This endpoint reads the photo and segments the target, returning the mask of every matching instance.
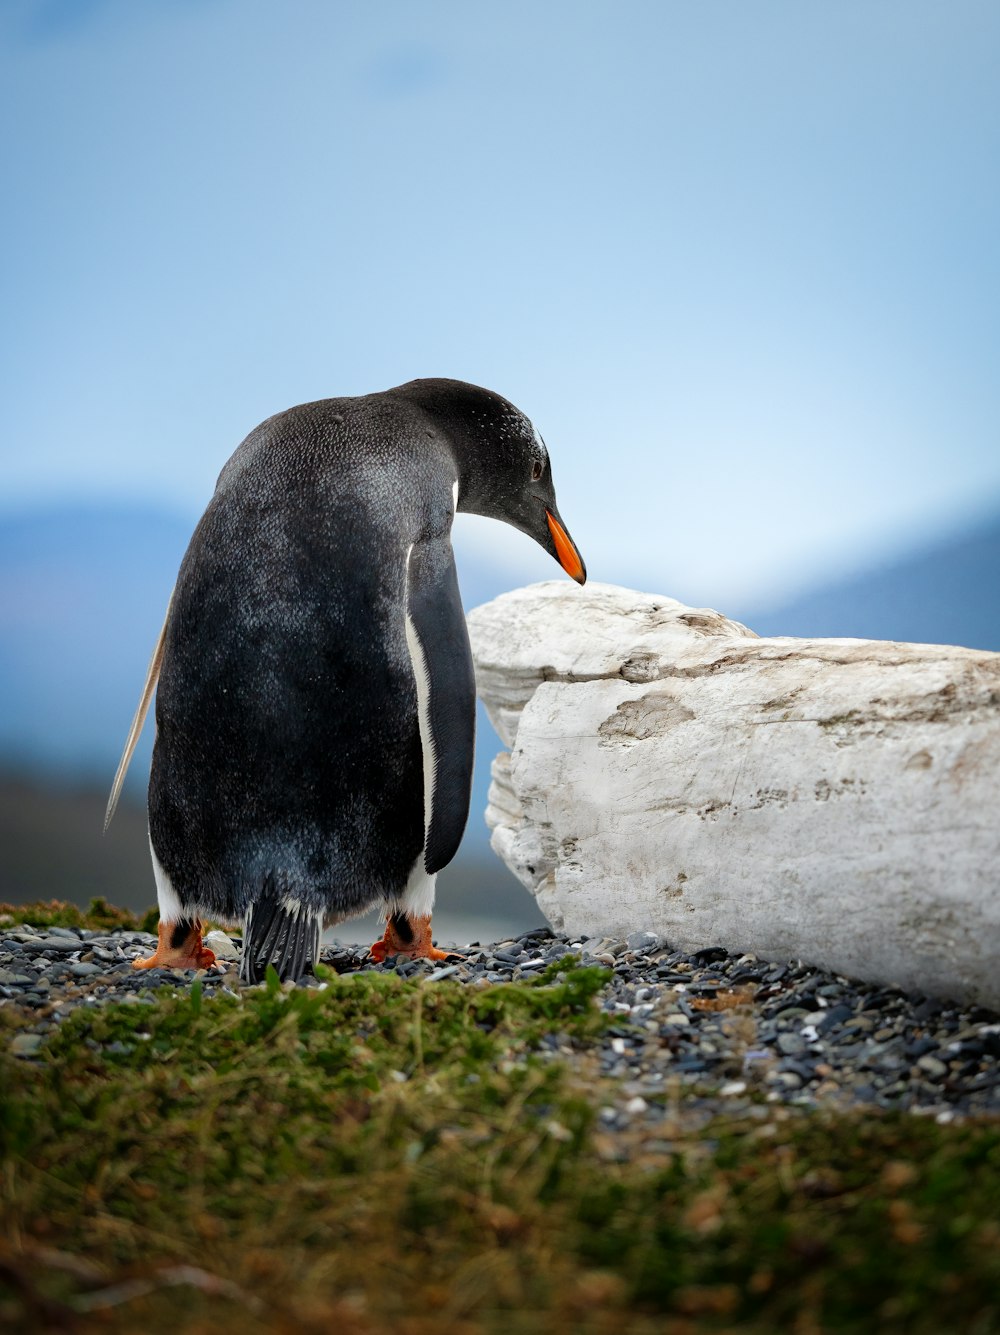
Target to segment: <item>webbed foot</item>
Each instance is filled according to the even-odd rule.
[[[215,963],[216,954],[202,944],[202,924],[200,919],[184,920],[173,923],[166,923],[161,919],[158,926],[158,945],[153,955],[145,959],[137,959],[132,962],[133,969],[146,969],[158,967],[176,969],[204,969]]]
[[[388,916],[384,936],[370,947],[370,953],[373,959],[380,962],[391,956],[401,956],[413,959],[445,960],[451,958],[462,958],[457,952],[440,950],[433,945],[431,934],[431,915],[412,917],[399,913]]]

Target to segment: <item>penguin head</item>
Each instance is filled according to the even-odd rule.
[[[393,391],[419,405],[443,437],[455,466],[458,486],[456,510],[502,520],[535,539],[580,585],[586,582],[586,567],[558,512],[547,446],[530,420],[510,402],[489,390],[460,381],[431,379],[414,381]]]

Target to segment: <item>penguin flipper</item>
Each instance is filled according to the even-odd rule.
[[[245,917],[240,978],[242,982],[253,984],[263,981],[268,965],[273,963],[282,981],[289,979],[295,981],[310,971],[319,953],[321,915],[278,895],[271,889],[266,889],[249,908]]]
[[[115,813],[123,785],[135,747],[141,734],[147,712],[157,684],[162,664],[166,632],[173,598],[171,594],[164,620],[150,660],[141,696],[131,725],[114,779],[105,815],[104,830],[105,834]]]
[[[424,862],[426,872],[432,875],[449,863],[458,848],[467,822],[471,792],[475,735],[475,681],[472,656],[451,545],[447,533],[415,543],[410,550],[407,566],[406,636],[414,672],[423,758],[425,829]]]

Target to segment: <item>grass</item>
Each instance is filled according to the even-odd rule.
[[[605,1020],[593,1001],[604,971],[571,967],[549,971],[538,983],[477,988],[370,974],[330,977],[325,991],[283,990],[275,979],[240,998],[160,991],[151,1001],[75,1010],[32,1063],[6,1055],[19,1015],[0,1009],[0,1129],[3,1250],[0,1254],[0,1326],[13,1330],[371,1332],[774,1332],[990,1332],[1000,1327],[1000,1126],[767,1108],[765,1117],[702,1122],[688,1114],[681,1091],[653,1146],[636,1132],[623,1159],[596,1114],[614,1092],[587,1067]],[[547,1034],[575,1052],[572,1060],[545,1058]]]

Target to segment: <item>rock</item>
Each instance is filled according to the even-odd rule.
[[[800,960],[848,975],[994,1005],[1000,1004],[1000,976],[994,968],[1000,921],[994,874],[1000,855],[995,789],[1000,766],[1000,654],[958,648],[856,640],[763,639],[719,614],[609,585],[549,583],[504,595],[468,616],[479,692],[508,751],[495,760],[487,815],[494,849],[534,894],[552,926],[579,938],[624,937],[646,930],[684,951],[722,946],[774,961]]]
[[[10,1044],[10,1050],[13,1055],[25,1057],[34,1056],[44,1041],[42,1035],[31,1033],[22,1033],[15,1035]]]
[[[947,1065],[939,1059],[929,1055],[926,1055],[919,1058],[916,1064],[919,1069],[933,1079],[940,1079],[946,1076],[948,1072]]]
[[[213,930],[204,935],[203,942],[206,947],[212,950],[219,960],[236,961],[240,959],[240,952],[232,940],[222,930]]]
[[[803,1038],[798,1034],[789,1032],[783,1032],[777,1038],[777,1047],[782,1054],[792,1056],[801,1054],[805,1049],[806,1044]]]
[[[648,953],[657,949],[660,943],[658,936],[654,933],[642,931],[629,934],[626,941],[627,949],[634,953]]]
[[[102,971],[99,965],[87,962],[74,962],[69,967],[69,971],[72,976],[79,978],[87,977],[101,973]]]

